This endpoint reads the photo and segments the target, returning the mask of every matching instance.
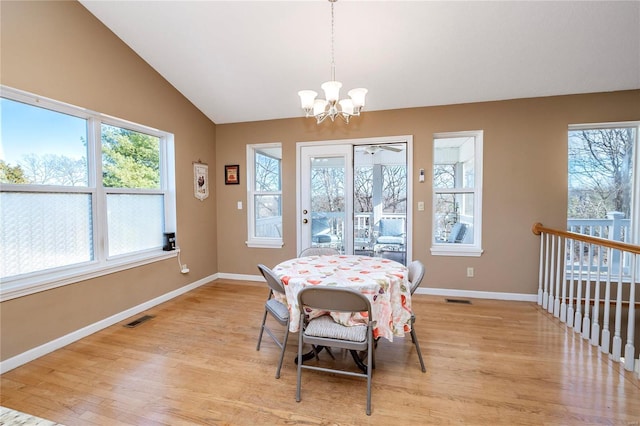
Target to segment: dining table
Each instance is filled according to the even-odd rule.
[[[273,268],[274,273],[279,277],[284,285],[285,291],[282,302],[288,305],[291,320],[289,328],[290,332],[298,332],[300,311],[297,296],[300,290],[309,286],[338,286],[352,289],[366,296],[371,303],[374,324],[373,335],[375,339],[382,337],[390,341],[396,336],[402,337],[411,331],[411,297],[407,267],[400,263],[386,258],[355,255],[313,255],[286,260]],[[366,323],[369,319],[360,314],[329,312],[335,321],[346,326]],[[310,319],[327,314],[326,312],[305,309]]]

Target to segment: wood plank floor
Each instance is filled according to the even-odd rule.
[[[280,380],[274,378],[278,349],[266,336],[259,352],[255,348],[267,285],[218,280],[145,312],[156,317],[133,329],[117,324],[1,376],[0,405],[68,425],[187,425],[326,424],[423,425],[457,424],[476,425],[584,425],[591,424],[640,425],[640,380],[632,373],[626,372],[532,303],[482,300],[473,300],[471,305],[449,304],[443,298],[416,294],[413,303],[417,318],[416,327],[428,372],[422,373],[410,338],[379,341],[374,369],[371,417],[365,415],[366,383],[362,379],[303,371],[302,402],[295,402],[297,333],[290,337]],[[348,366],[353,362],[338,353],[338,361]],[[329,356],[322,354],[322,362],[328,362]]]

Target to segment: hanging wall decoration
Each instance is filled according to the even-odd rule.
[[[239,165],[225,165],[225,184],[227,185],[234,184],[238,184],[240,183],[239,174]]]
[[[208,165],[200,162],[193,162],[194,170],[194,196],[201,201],[209,197],[209,192]]]

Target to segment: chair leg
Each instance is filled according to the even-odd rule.
[[[421,352],[420,346],[415,331],[413,324],[412,327],[411,334],[412,340],[416,348],[419,359],[421,365],[421,369],[423,373],[427,371],[426,370]]]
[[[372,342],[372,336],[370,333],[369,338],[367,359],[367,363],[368,367],[366,372],[367,376],[367,399],[366,414],[370,416],[371,414],[371,393],[372,375],[374,360],[374,350]]]
[[[330,357],[334,360],[336,359],[332,352],[332,350],[328,347],[325,346],[324,348],[326,352],[330,355]]]
[[[285,351],[288,339],[289,331],[289,326],[287,323],[286,328],[285,335],[282,343],[281,352],[275,378],[279,379]]]
[[[263,334],[267,316],[267,311],[265,308],[265,310],[261,326],[258,340],[256,350],[258,351],[260,350],[261,342]]]
[[[302,348],[303,346],[303,335],[302,337],[304,331],[301,329],[299,333],[298,350],[298,355],[297,360],[298,358],[297,369],[297,380],[296,397],[296,401],[300,403],[301,397],[301,378],[303,358]],[[315,347],[314,350],[315,352]]]

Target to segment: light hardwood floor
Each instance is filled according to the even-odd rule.
[[[428,372],[422,374],[411,338],[380,341],[376,353],[376,368],[373,375],[372,416],[365,415],[366,382],[362,379],[303,371],[302,402],[295,402],[297,333],[290,337],[280,380],[274,378],[278,349],[266,335],[259,353],[255,348],[267,290],[266,285],[218,280],[145,312],[156,317],[131,330],[118,324],[2,375],[0,405],[69,425],[188,425],[325,424],[428,425],[451,424],[482,425],[580,425],[593,424],[640,425],[640,380],[632,373],[626,372],[532,303],[482,300],[473,300],[471,305],[445,303],[444,298],[416,294],[413,301],[417,330]],[[347,357],[336,357],[347,366],[352,363]],[[330,358],[322,353],[323,363]]]

